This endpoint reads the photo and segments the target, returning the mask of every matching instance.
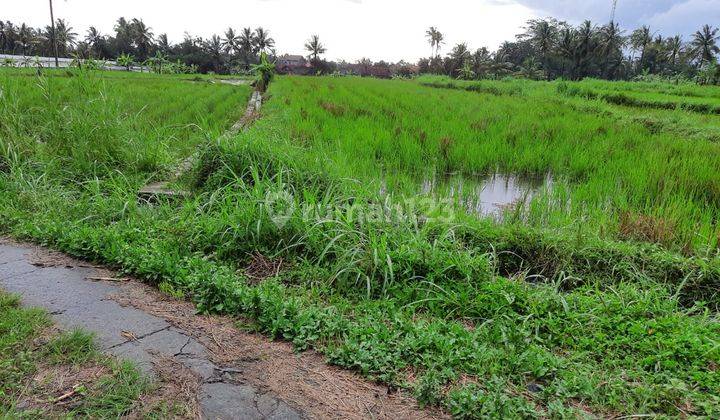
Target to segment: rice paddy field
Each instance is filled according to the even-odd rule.
[[[409,81],[322,77],[279,77],[270,85],[259,120],[237,135],[220,135],[241,116],[251,88],[148,75],[110,77],[103,73],[74,72],[42,75],[0,72],[0,231],[116,267],[158,286],[164,292],[194,301],[200,311],[237,316],[243,327],[323,353],[330,362],[415,396],[420,404],[440,407],[457,418],[566,418],[642,416],[720,416],[719,242],[720,157],[718,88],[653,82],[538,82],[519,80],[462,82],[429,75]],[[148,205],[137,200],[137,190],[149,181],[165,179],[180,160],[195,155],[194,168],[178,181],[192,195]]]

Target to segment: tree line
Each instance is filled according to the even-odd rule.
[[[444,74],[463,79],[488,78],[499,78],[514,75],[536,79],[549,79],[564,78],[574,80],[590,77],[616,80],[651,75],[666,77],[696,78],[700,81],[720,83],[720,68],[717,63],[720,39],[719,29],[706,24],[686,41],[679,35],[664,37],[645,25],[628,33],[615,22],[597,26],[588,20],[577,26],[551,18],[530,20],[515,40],[504,42],[494,53],[483,47],[472,52],[467,43],[457,43],[444,58],[439,55],[444,42],[444,35],[435,27],[428,28],[426,35],[431,50],[431,57],[419,61],[420,72]]]
[[[173,68],[188,72],[214,72],[219,74],[249,72],[253,65],[259,64],[263,52],[272,58],[276,56],[275,41],[268,30],[262,27],[254,28],[245,28],[239,31],[229,27],[222,35],[215,34],[206,39],[186,34],[180,43],[172,44],[165,33],[155,36],[153,29],[137,18],[129,19],[120,17],[116,22],[112,34],[103,34],[95,27],[90,27],[84,35],[79,34],[63,19],[56,19],[55,32],[57,36],[58,52],[61,57],[84,59],[111,60],[129,70],[134,66],[144,66],[159,72]],[[382,61],[376,62],[364,58],[354,63],[327,61],[321,57],[327,50],[317,35],[312,35],[304,45],[310,67],[306,74],[326,74],[341,72],[378,77],[389,77],[395,74],[410,76],[414,73],[412,65],[403,61],[394,64]],[[53,56],[53,28],[49,25],[43,28],[34,28],[24,24],[17,25],[9,21],[0,21],[0,53],[28,56]]]
[[[112,34],[103,34],[95,27],[90,27],[84,35],[79,35],[64,19],[57,19],[55,29],[59,55],[63,57],[105,60],[116,60],[118,64],[129,68],[133,65],[159,66],[163,63],[180,63],[192,69],[202,72],[228,73],[232,71],[248,71],[253,64],[259,63],[261,53],[274,54],[275,42],[267,29],[260,27],[254,29],[246,28],[239,31],[229,28],[221,35],[215,34],[206,39],[185,34],[184,39],[176,44],[172,44],[165,33],[156,36],[151,28],[138,18],[128,19],[121,17],[116,21]],[[49,25],[43,28],[34,28],[24,24],[17,25],[9,21],[0,21],[0,53],[29,56],[53,56],[53,28]]]
[[[600,26],[587,21],[575,26],[552,18],[530,20],[515,40],[504,42],[494,53],[483,47],[473,51],[464,43],[457,43],[444,57],[440,54],[445,42],[445,35],[433,26],[425,33],[432,50],[430,57],[421,59],[416,66],[403,62],[393,64],[362,59],[353,64],[328,62],[320,58],[327,50],[315,34],[304,44],[314,73],[330,73],[349,68],[356,74],[386,77],[394,75],[406,76],[418,73],[446,74],[456,78],[471,79],[516,76],[538,79],[564,78],[574,80],[590,77],[618,80],[650,75],[691,78],[708,83],[720,83],[720,66],[716,63],[720,50],[719,29],[706,24],[687,41],[678,35],[665,37],[644,26],[628,33],[615,22]],[[213,35],[206,39],[186,34],[181,42],[172,45],[166,34],[155,35],[152,29],[140,19],[118,18],[111,34],[103,34],[92,26],[81,36],[64,19],[57,19],[55,27],[59,56],[113,60],[129,68],[134,64],[143,64],[162,69],[163,63],[178,63],[190,71],[224,73],[248,71],[252,65],[259,63],[262,52],[275,57],[275,42],[266,28],[245,28],[239,31],[229,27],[222,35]],[[34,28],[27,25],[0,21],[0,53],[30,56],[53,56],[53,27]]]

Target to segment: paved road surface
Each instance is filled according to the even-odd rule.
[[[45,308],[59,325],[67,329],[81,328],[96,335],[98,344],[102,350],[122,358],[134,360],[141,369],[152,375],[154,357],[170,356],[190,369],[202,379],[201,393],[198,397],[204,418],[213,419],[300,419],[303,415],[269,392],[262,392],[249,385],[234,382],[227,371],[211,362],[204,346],[184,331],[171,325],[165,320],[131,307],[122,307],[107,296],[119,292],[119,286],[111,281],[94,281],[87,278],[102,277],[103,271],[89,267],[68,267],[39,264],[31,258],[35,249],[26,246],[0,243],[0,287],[9,292],[21,295],[25,305]]]

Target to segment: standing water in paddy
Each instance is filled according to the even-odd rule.
[[[552,188],[553,179],[550,174],[543,176],[524,176],[509,174],[494,173],[486,175],[477,175],[471,177],[453,174],[449,174],[441,178],[425,179],[422,183],[420,193],[431,195],[439,199],[448,199],[461,206],[469,212],[479,216],[501,218],[504,210],[518,206],[527,206],[534,197],[546,188]]]

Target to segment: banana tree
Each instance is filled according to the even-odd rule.
[[[460,68],[459,72],[458,79],[463,80],[472,80],[476,78],[476,74],[472,68],[470,61],[471,60],[466,60],[463,66],[463,67]]]
[[[260,92],[265,91],[273,78],[275,74],[275,64],[269,61],[265,52],[261,52],[260,63],[252,66],[252,71],[255,76],[255,86]]]
[[[132,55],[126,54],[120,54],[122,55],[118,56],[116,62],[118,66],[125,67],[128,72],[131,68],[134,63],[134,58]]]
[[[150,69],[154,72],[159,74],[163,74],[163,66],[168,63],[167,56],[158,50],[155,55],[147,60],[145,61]]]

